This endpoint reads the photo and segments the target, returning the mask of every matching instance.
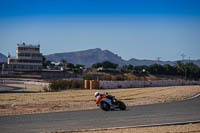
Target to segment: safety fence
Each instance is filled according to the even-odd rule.
[[[149,87],[153,87],[170,86],[174,86],[191,85],[200,85],[200,81],[192,81],[176,80],[163,80],[147,81],[141,81],[133,80],[131,81],[99,81],[99,88],[102,89],[107,89],[111,88],[109,89],[116,88],[132,88]]]
[[[85,80],[84,85],[85,87],[83,88],[92,89],[105,89],[122,88],[133,88],[150,87],[155,87],[170,86],[174,86],[191,85],[200,85],[200,81],[193,81],[175,80],[164,80],[146,81],[139,81],[135,80],[127,81],[107,81],[89,80]],[[25,84],[34,85],[45,86],[49,86],[50,83],[46,82],[29,81],[25,81],[9,80],[0,80],[0,84]]]
[[[45,82],[41,82],[31,81],[24,81],[10,80],[0,80],[0,83],[3,84],[27,84],[32,85],[45,86],[49,86],[49,83]]]

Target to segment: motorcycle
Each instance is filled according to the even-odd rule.
[[[126,105],[121,101],[116,99],[115,96],[109,95],[108,93],[104,93],[103,96],[104,98],[101,99],[98,105],[102,110],[106,111],[119,109],[122,110],[126,110]]]

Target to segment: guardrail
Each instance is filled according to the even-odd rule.
[[[0,83],[3,84],[27,84],[32,85],[45,86],[49,86],[50,83],[45,82],[41,82],[29,81],[24,81],[10,80],[0,80]]]
[[[132,88],[149,87],[159,87],[170,86],[174,86],[191,85],[200,85],[200,81],[191,81],[175,80],[163,80],[147,81],[141,81],[133,80],[131,81],[100,81],[99,84],[99,88],[103,89],[112,88],[110,89],[115,88]]]

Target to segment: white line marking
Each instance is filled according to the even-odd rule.
[[[196,95],[191,98],[188,99],[192,99],[196,98],[200,96],[200,93]]]
[[[92,131],[107,130],[121,129],[132,128],[139,128],[146,127],[161,126],[165,126],[176,125],[180,125],[192,123],[200,123],[200,120],[195,120],[197,121],[192,121],[178,122],[167,123],[155,124],[140,125],[134,126],[128,126],[118,127],[104,128],[89,129],[75,130],[69,130],[69,133],[71,131],[75,131],[75,132],[79,131],[83,132],[84,131]]]

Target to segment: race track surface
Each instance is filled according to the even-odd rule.
[[[24,89],[26,88],[14,87],[9,86],[1,84],[0,84],[0,93],[9,93],[16,92],[14,93],[19,92],[26,90]]]
[[[191,121],[196,121],[200,120],[200,96],[192,99],[178,102],[159,104],[130,107],[125,111],[111,111],[105,112],[99,109],[92,110],[78,111],[72,111],[53,113],[49,113],[26,115],[0,116],[0,132],[5,133],[9,133],[18,132],[22,133],[35,132],[41,132],[61,130],[78,130],[83,129],[106,128],[118,127],[131,126],[135,126],[156,124],[169,123]]]

